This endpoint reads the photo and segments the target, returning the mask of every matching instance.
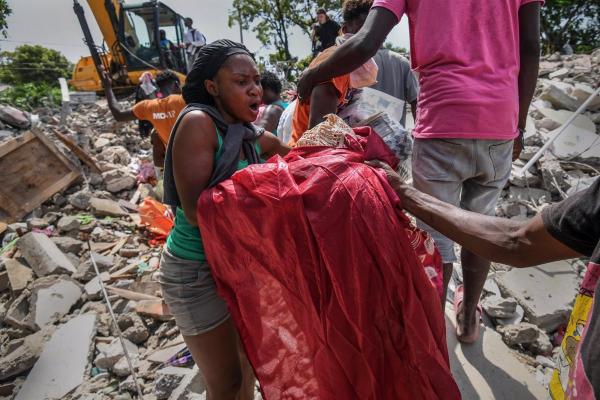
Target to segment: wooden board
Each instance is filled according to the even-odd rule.
[[[63,156],[52,142],[40,131],[33,130],[25,132],[21,135],[0,145],[0,198],[0,220],[7,221],[11,223],[17,221],[37,207],[56,193],[68,187],[75,181],[80,178],[80,174],[74,166]]]

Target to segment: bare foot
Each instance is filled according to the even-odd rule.
[[[460,308],[456,312],[456,321],[457,325],[456,330],[457,339],[462,343],[469,344],[476,342],[479,338],[480,334],[480,311],[476,309],[476,311],[472,318],[465,318],[464,309],[461,304]]]

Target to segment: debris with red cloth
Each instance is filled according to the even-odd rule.
[[[174,221],[173,214],[169,208],[164,204],[150,197],[146,197],[139,206],[139,213],[141,222],[154,237],[149,242],[150,245],[157,246],[164,244],[170,232],[174,225]]]
[[[364,129],[355,129],[360,138],[346,136],[347,149],[324,147],[298,147],[283,158],[275,156],[265,164],[249,166],[202,195],[198,203],[198,219],[208,260],[220,295],[225,299],[261,386],[263,399],[362,399],[460,399],[460,393],[450,371],[445,334],[445,324],[439,297],[407,235],[412,224],[400,209],[400,201],[381,172],[364,164],[365,159],[377,158],[392,164],[396,161],[380,138]]]

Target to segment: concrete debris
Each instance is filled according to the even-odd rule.
[[[515,299],[509,298],[503,298],[499,296],[489,296],[485,298],[481,301],[482,306],[486,313],[491,317],[504,319],[513,317],[516,311],[517,303]]]
[[[123,314],[118,317],[118,325],[122,332],[124,337],[136,344],[141,344],[147,340],[150,335],[146,326],[140,316],[134,313],[126,313],[128,314]]]
[[[31,369],[39,357],[43,349],[45,338],[52,332],[52,328],[47,330],[37,332],[22,339],[18,339],[18,345],[6,355],[0,359],[0,381],[3,381],[11,377],[19,375]]]
[[[512,186],[509,189],[509,200],[514,201],[532,201],[536,203],[545,202],[550,202],[552,199],[551,193],[545,190],[534,188],[523,188]]]
[[[523,322],[517,325],[509,325],[496,328],[501,335],[504,341],[508,346],[527,345],[534,343],[538,338],[540,334],[540,329],[535,325]]]
[[[103,272],[98,276],[97,276],[88,282],[84,287],[84,289],[88,299],[93,300],[97,300],[101,298],[101,288],[100,281],[105,282],[110,280],[110,274],[107,272]]]
[[[23,256],[29,265],[33,270],[37,276],[42,277],[49,274],[64,273],[72,274],[76,270],[72,263],[48,237],[42,233],[30,232],[19,239],[17,245]]]
[[[566,324],[579,286],[580,277],[568,261],[559,261],[525,269],[513,269],[504,273],[498,273],[495,279],[504,294],[513,298],[523,307],[527,320],[548,332],[552,332],[562,325]]]
[[[126,148],[122,146],[110,146],[105,148],[104,148],[98,156],[98,159],[114,164],[118,164],[126,166],[131,162],[130,154]]]
[[[95,216],[100,217],[117,217],[126,216],[129,214],[124,210],[123,210],[117,202],[111,200],[96,198],[92,198],[90,201],[91,209]]]
[[[103,173],[102,176],[106,185],[106,188],[109,192],[116,193],[120,192],[124,190],[130,190],[135,186],[136,182],[136,177],[127,170],[119,169],[115,169]]]
[[[33,281],[33,271],[29,268],[14,259],[7,258],[3,258],[2,261],[7,273],[10,287],[14,293],[19,293],[26,288],[29,282]]]
[[[85,190],[82,190],[72,194],[68,198],[68,202],[74,207],[79,210],[85,210],[89,209],[92,196],[90,192]]]
[[[195,391],[200,393],[204,391],[204,381],[197,367],[192,369],[177,367],[167,367],[157,371],[155,380],[154,393],[157,399],[158,400],[183,399],[186,397],[171,397],[177,390],[177,389],[181,387],[182,391]],[[177,396],[183,396],[183,392],[182,394]]]
[[[77,218],[72,216],[66,216],[61,218],[58,222],[57,227],[61,232],[69,232],[77,230],[80,228],[81,224]]]
[[[6,105],[0,105],[0,121],[16,128],[23,129],[28,129],[31,125],[31,121],[29,115],[25,112],[10,106]]]
[[[68,314],[71,309],[77,302],[80,298],[82,294],[82,289],[75,281],[70,278],[64,277],[48,277],[42,278],[35,282],[30,303],[32,307],[30,311],[33,317],[33,320],[37,327],[40,328]]]
[[[67,236],[61,236],[57,237],[52,237],[51,240],[56,244],[59,249],[65,253],[69,253],[78,254],[82,251],[84,244],[85,243],[81,241]]]
[[[115,338],[108,344],[100,344],[97,346],[98,354],[94,361],[95,366],[102,369],[112,369],[122,357],[124,359],[124,353],[123,348],[119,339]],[[126,349],[131,357],[138,357],[138,347],[127,339],[124,339]]]
[[[96,314],[86,314],[74,318],[61,327],[53,334],[51,339],[44,347],[42,354],[14,400],[49,399],[61,399],[84,382],[85,374],[89,364],[95,332]]]

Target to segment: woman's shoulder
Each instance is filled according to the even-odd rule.
[[[199,110],[193,110],[186,113],[181,119],[176,131],[175,144],[184,142],[189,143],[188,138],[196,142],[200,140],[204,142],[207,141],[216,146],[216,134],[215,136],[216,127],[211,117],[203,111]]]

